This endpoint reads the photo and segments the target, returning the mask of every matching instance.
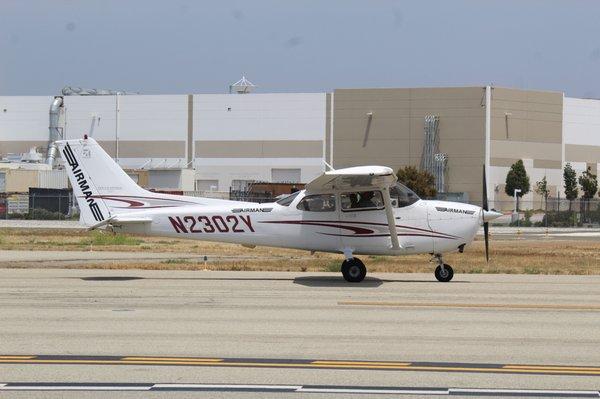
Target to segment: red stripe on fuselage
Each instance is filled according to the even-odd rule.
[[[354,226],[348,226],[348,224],[373,225],[376,226],[388,226],[388,224],[375,222],[364,222],[342,221],[329,221],[307,220],[297,220],[295,221],[264,221],[259,223],[282,224],[302,224],[337,228],[355,231],[357,238],[360,233],[364,235],[374,233],[376,232],[372,230]],[[441,232],[403,225],[396,225],[397,228],[401,228],[413,230],[420,232],[431,233],[428,235],[421,235],[424,236],[430,236],[438,238],[456,239],[460,239],[461,237]],[[367,231],[369,232],[358,232],[357,229]],[[349,237],[356,236],[354,235],[344,235]],[[374,238],[374,235],[370,236]],[[331,235],[335,234],[327,234]],[[328,233],[321,233],[324,234]]]

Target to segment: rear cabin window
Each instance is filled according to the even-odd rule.
[[[380,191],[364,191],[360,192],[344,193],[340,195],[341,201],[341,206],[343,211],[354,211],[373,210],[384,209],[384,204],[382,194]]]
[[[303,198],[297,205],[297,209],[304,211],[315,212],[328,212],[335,211],[335,196],[332,194],[326,194],[324,195],[309,195]]]

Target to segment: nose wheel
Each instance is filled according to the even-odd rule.
[[[437,280],[441,282],[448,282],[452,280],[453,276],[453,269],[450,265],[443,263],[442,256],[438,254],[434,256],[438,264],[435,270],[434,274]]]
[[[359,259],[354,257],[355,258],[346,259],[342,264],[341,270],[344,278],[346,281],[355,283],[360,282],[365,278],[367,271],[365,266],[363,262]]]

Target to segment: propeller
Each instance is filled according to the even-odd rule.
[[[487,188],[486,169],[484,164],[483,167],[483,182],[482,186],[483,190],[482,201],[482,207],[483,211],[482,213],[482,217],[484,232],[485,250],[486,262],[489,262],[489,222],[486,221],[486,214],[489,210],[487,194]]]

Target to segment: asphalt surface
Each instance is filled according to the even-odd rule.
[[[396,395],[418,388],[439,389],[433,393],[460,396],[464,391],[443,391],[447,389],[486,389],[599,390],[600,382],[600,276],[457,275],[452,283],[438,283],[428,274],[377,274],[360,284],[348,284],[335,274],[225,272],[68,270],[58,269],[0,269],[0,397],[113,397],[116,389],[122,397],[346,397],[351,390],[361,388],[360,397],[390,396],[384,389],[395,389]],[[161,388],[157,391],[122,391],[117,384],[139,383],[138,390],[157,384],[198,384]],[[63,384],[38,391],[9,391],[33,383]],[[376,394],[365,394],[378,387]]]
[[[55,251],[37,250],[33,251],[15,250],[0,250],[0,267],[76,267],[87,263],[91,264],[121,262],[125,263],[146,262],[163,262],[185,260],[202,263],[203,262],[242,260],[275,260],[288,261],[290,257],[276,256],[271,257],[252,255],[225,255],[215,254],[205,255],[171,252],[143,252],[137,251],[133,252],[119,251]],[[308,255],[305,259],[313,259]],[[296,259],[303,259],[298,256]]]

